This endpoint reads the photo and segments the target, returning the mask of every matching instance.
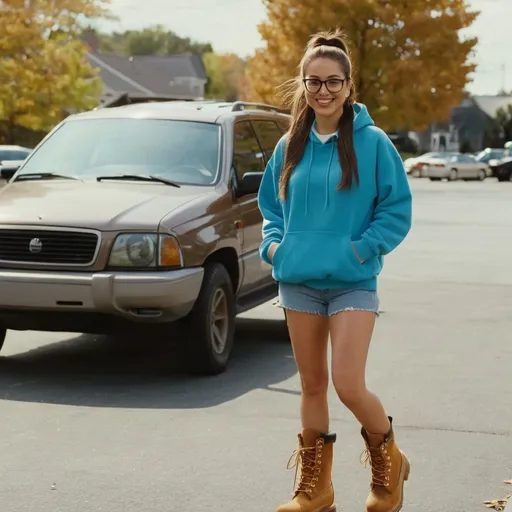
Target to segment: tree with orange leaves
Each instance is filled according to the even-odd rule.
[[[22,127],[34,130],[48,131],[68,113],[96,106],[102,87],[94,69],[85,61],[86,48],[78,39],[84,18],[106,16],[108,0],[69,0],[58,2],[51,0],[4,0],[0,5],[0,129],[6,142],[12,142],[15,127]]]
[[[257,51],[248,64],[248,73],[253,100],[282,104],[283,99],[276,88],[297,74],[298,63],[311,33],[339,26],[344,30],[350,42],[352,60],[355,65],[355,82],[359,100],[367,105],[376,122],[386,130],[424,129],[433,121],[447,119],[452,107],[460,102],[476,65],[469,60],[477,42],[476,38],[462,38],[460,31],[472,25],[479,13],[469,9],[464,0],[326,0],[319,9],[317,0],[264,0],[269,18],[258,27],[267,47]]]

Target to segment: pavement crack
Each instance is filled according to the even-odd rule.
[[[397,425],[397,427],[401,429],[405,429],[427,431],[450,432],[456,433],[477,434],[496,436],[508,437],[512,436],[512,432],[508,431],[494,431],[482,430],[462,429],[446,427],[429,427],[409,425]]]

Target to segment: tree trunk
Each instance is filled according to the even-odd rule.
[[[366,23],[363,28],[358,28],[357,32],[358,36],[357,41],[357,50],[359,55],[358,64],[358,71],[356,85],[357,96],[358,96],[360,102],[364,103],[365,91],[365,81],[363,75],[363,70],[365,69],[366,53],[366,42],[367,28]],[[357,21],[355,25],[358,25]]]

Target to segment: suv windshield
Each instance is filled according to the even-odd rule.
[[[215,183],[219,166],[219,125],[208,123],[170,120],[117,118],[75,120],[66,122],[32,154],[18,175],[34,173],[42,174],[49,173],[86,180],[102,176],[143,174],[161,177],[181,184],[208,185]]]

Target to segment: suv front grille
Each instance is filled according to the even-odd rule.
[[[0,261],[15,263],[31,263],[71,265],[85,266],[93,263],[99,242],[98,234],[92,232],[80,231],[29,229],[0,228]]]

